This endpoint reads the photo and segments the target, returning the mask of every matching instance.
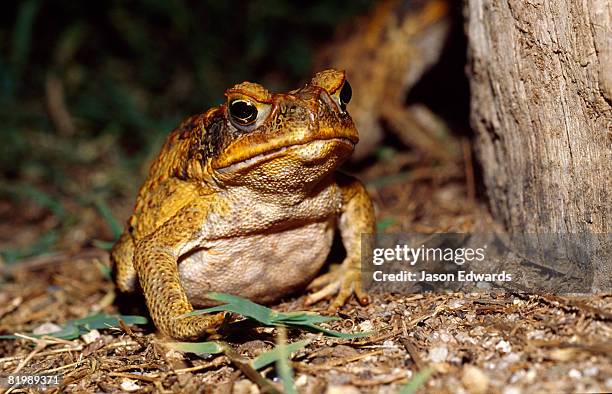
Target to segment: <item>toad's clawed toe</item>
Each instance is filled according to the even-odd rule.
[[[331,299],[334,295],[336,296],[330,304],[328,311],[335,312],[347,303],[352,294],[355,293],[357,299],[361,305],[365,305],[369,303],[369,298],[365,292],[361,289],[361,275],[358,269],[350,268],[346,268],[345,265],[321,276],[315,279],[309,287],[310,290],[319,288],[321,289],[309,295],[306,300],[306,305],[311,305],[323,300]]]

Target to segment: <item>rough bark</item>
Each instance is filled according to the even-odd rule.
[[[612,4],[607,0],[468,0],[465,7],[469,52],[468,73],[471,81],[472,99],[471,121],[477,136],[476,147],[492,214],[511,233],[549,234],[554,233],[591,234],[610,234],[612,227],[612,135]],[[589,254],[596,265],[594,289],[610,291],[612,278],[609,235],[586,240],[579,252]]]

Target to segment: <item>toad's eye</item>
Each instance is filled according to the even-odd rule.
[[[233,122],[240,126],[247,126],[252,124],[256,121],[258,112],[257,107],[248,101],[241,99],[237,99],[229,102],[229,113]]]
[[[346,106],[350,101],[352,97],[352,90],[351,86],[348,81],[345,81],[345,82],[342,87],[339,94],[340,108],[341,106],[342,111],[346,112]]]

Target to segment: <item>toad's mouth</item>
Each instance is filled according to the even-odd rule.
[[[352,152],[356,143],[347,138],[339,137],[326,139],[317,139],[280,147],[254,156],[238,162],[216,169],[220,173],[228,173],[240,171],[251,167],[257,164],[261,164],[287,155],[294,155],[301,161],[306,163],[325,160],[327,155],[334,151],[341,150]]]

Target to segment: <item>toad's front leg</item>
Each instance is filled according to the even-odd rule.
[[[361,234],[368,234],[373,235],[375,231],[375,216],[372,202],[362,183],[353,177],[339,173],[336,178],[343,202],[340,215],[339,226],[341,236],[347,255],[340,268],[317,278],[310,284],[309,289],[322,289],[308,296],[306,303],[313,304],[323,299],[327,299],[337,294],[335,298],[330,304],[329,311],[335,311],[342,307],[354,291],[359,302],[363,305],[369,303],[369,298],[362,289],[361,276],[361,244]]]
[[[210,210],[210,206],[203,202],[196,201],[179,210],[175,215],[150,235],[137,242],[134,255],[134,263],[150,314],[157,328],[162,332],[176,339],[189,339],[211,334],[223,322],[224,314],[179,317],[193,309],[180,282],[177,260],[183,248],[187,246],[190,241],[195,239],[205,218]]]

